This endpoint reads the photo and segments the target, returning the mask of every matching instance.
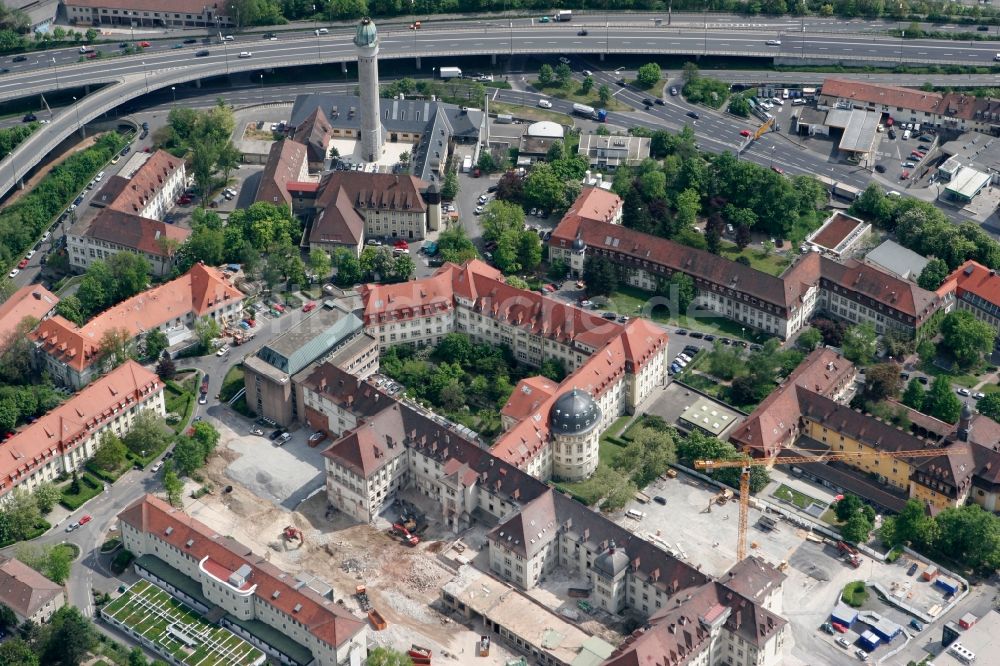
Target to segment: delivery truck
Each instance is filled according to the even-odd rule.
[[[573,103],[573,112],[578,115],[602,122],[606,122],[607,112],[603,109],[596,109],[588,105]]]
[[[445,80],[455,78],[462,78],[462,70],[457,67],[441,67],[439,70],[439,74],[440,78]]]

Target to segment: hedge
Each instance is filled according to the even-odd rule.
[[[51,529],[51,524],[43,519],[37,523],[29,533],[25,535],[23,539],[12,539],[0,541],[0,548],[4,548],[8,546],[12,545],[21,541],[30,541],[40,536]]]
[[[118,470],[111,472],[102,469],[94,465],[92,461],[87,463],[85,467],[86,471],[104,482],[113,483],[117,481],[124,473],[130,469],[128,462],[127,453],[126,460]]]
[[[59,504],[72,511],[78,509],[86,502],[100,494],[103,491],[104,483],[95,477],[89,472],[85,472],[78,476],[80,485],[80,490],[79,494],[70,494],[70,487],[73,481],[70,481],[62,491],[62,498]]]

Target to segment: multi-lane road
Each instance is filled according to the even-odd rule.
[[[646,16],[629,15],[610,21],[599,15],[586,15],[571,24],[539,24],[536,19],[499,19],[431,22],[418,31],[392,24],[381,30],[381,58],[456,57],[472,55],[565,54],[596,61],[605,54],[700,54],[852,61],[957,63],[983,65],[993,63],[998,48],[991,43],[941,40],[903,40],[852,32],[819,31],[815,22],[796,32],[793,21],[746,23],[678,19],[670,25],[655,26]],[[188,33],[152,43],[145,53],[127,56],[117,55],[118,43],[97,46],[107,57],[79,62],[79,49],[61,49],[28,56],[26,61],[5,63],[10,71],[0,77],[0,101],[67,88],[78,89],[101,84],[111,84],[96,92],[92,88],[16,149],[0,165],[0,193],[6,192],[74,129],[126,101],[155,90],[223,74],[273,68],[353,61],[356,57],[351,27],[340,27],[319,35],[306,31],[283,33],[273,40],[244,34],[229,42]],[[654,110],[649,119],[653,123],[661,110]],[[714,133],[706,132],[710,144]]]

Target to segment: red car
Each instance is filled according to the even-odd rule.
[[[251,328],[256,326],[256,324],[255,319],[246,319],[242,320],[245,321]]]
[[[903,181],[904,180],[908,179],[910,175],[910,171],[903,171],[900,177]]]
[[[776,165],[771,165],[771,169],[775,172],[779,174],[783,174],[784,170],[780,167]]]
[[[96,51],[87,53],[86,58],[89,59],[95,59],[98,57],[98,53]]]
[[[83,516],[82,516],[78,522],[81,526],[91,521],[92,520],[92,516],[88,514]]]
[[[740,135],[744,137],[748,137],[751,136],[751,132],[749,130],[743,129],[745,130],[741,130]]]
[[[177,200],[177,204],[180,205],[185,205],[190,204],[192,200],[190,196],[184,195]]]
[[[408,243],[404,240],[400,239],[400,240],[395,241],[394,246],[395,248],[402,249],[408,249]]]
[[[29,261],[27,258],[23,258],[17,265],[19,269],[23,269],[28,265]]]
[[[849,630],[848,629],[847,627],[839,623],[833,621],[832,626],[837,632],[841,633],[845,633]]]
[[[315,309],[317,303],[310,301],[303,306],[302,311],[307,313],[310,312]]]
[[[139,47],[144,48],[148,48],[152,45],[147,41],[140,41],[138,45]]]

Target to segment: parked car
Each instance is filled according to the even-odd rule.
[[[918,632],[923,631],[924,625],[916,619],[912,618],[909,623],[909,626]]]
[[[979,400],[986,397],[984,392],[975,392],[971,395],[975,400]]]
[[[230,349],[229,345],[224,345],[218,349],[216,353],[217,357],[221,357],[223,356],[230,351]]]
[[[831,623],[829,622],[825,622],[820,626],[821,630],[830,635],[834,635],[836,633]]]
[[[85,514],[85,515],[81,517],[79,521],[79,525],[81,526],[88,523],[93,519],[91,515],[87,514]]]
[[[669,90],[669,94],[672,96],[677,96],[678,92],[676,87],[671,87]]]
[[[967,397],[971,395],[971,393],[969,389],[962,387],[964,388],[961,388],[957,389],[957,393],[962,396]]]
[[[913,562],[907,571],[907,576],[913,576],[919,568],[917,563]]]
[[[876,172],[881,173],[885,173],[886,171],[886,167],[880,164],[878,164],[874,167]]]
[[[150,469],[151,472],[154,473],[158,472],[162,467],[163,465],[162,461],[157,461]]]
[[[843,636],[841,636],[836,639],[836,644],[845,649],[850,648],[850,642]]]
[[[282,429],[275,429],[269,436],[269,437],[273,442],[273,440],[277,440],[283,433],[284,435],[284,430]]]
[[[284,432],[277,438],[276,443],[277,446],[282,446],[286,443],[291,440],[291,436],[288,432]]]
[[[667,499],[662,496],[657,495],[653,497],[653,501],[661,505],[666,505],[667,503]]]
[[[751,133],[748,129],[744,129],[740,131],[740,135],[743,137],[751,137]]]
[[[306,313],[310,312],[316,308],[316,304],[314,301],[310,301],[303,306],[302,309],[303,312]]]

